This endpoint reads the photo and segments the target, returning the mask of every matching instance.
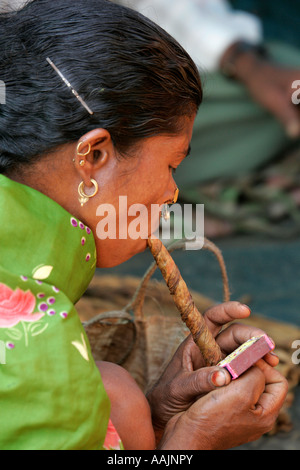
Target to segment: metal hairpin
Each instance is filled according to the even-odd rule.
[[[89,114],[93,115],[94,113],[87,104],[81,97],[71,84],[65,77],[62,73],[56,66],[49,57],[46,60],[60,77],[66,85],[70,88],[72,92],[76,97],[79,101],[89,113]]]

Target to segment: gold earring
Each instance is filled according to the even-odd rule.
[[[92,144],[88,143],[88,151],[85,153],[81,153],[80,150],[81,146],[86,142],[81,141],[78,145],[77,148],[77,155],[81,156],[82,157],[87,156],[91,151],[91,145]]]
[[[78,187],[79,201],[82,207],[92,198],[98,193],[99,187],[97,182],[93,179],[91,179],[91,183],[93,184],[95,189],[92,195],[87,195],[84,190],[84,182],[82,181]]]
[[[80,160],[79,163],[79,164],[82,168],[85,164],[85,160]],[[76,159],[74,157],[73,162],[74,163],[76,163]]]

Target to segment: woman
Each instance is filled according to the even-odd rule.
[[[196,67],[183,49],[161,29],[133,11],[102,0],[50,0],[35,0],[17,14],[0,16],[0,75],[6,86],[6,104],[0,108],[0,201],[1,206],[0,339],[6,346],[6,365],[1,366],[0,394],[1,410],[0,447],[4,449],[100,449],[117,448],[136,449],[175,449],[228,448],[256,438],[271,428],[286,395],[286,382],[272,367],[278,363],[277,357],[269,356],[234,385],[220,368],[204,368],[200,355],[189,338],[181,347],[163,377],[146,399],[128,373],[113,364],[95,364],[85,335],[74,306],[92,279],[96,267],[113,267],[146,249],[146,241],[123,236],[106,238],[98,235],[99,207],[107,203],[115,208],[117,222],[125,215],[119,212],[119,196],[126,196],[128,204],[159,205],[173,201],[176,188],[173,173],[187,154],[192,135],[193,123],[202,98],[201,82]],[[249,316],[249,308],[236,303],[230,303],[207,311],[207,322],[216,337],[221,327],[230,320]],[[225,355],[258,331],[233,325],[217,337]],[[128,230],[129,218],[126,224],[117,225],[117,232]]]

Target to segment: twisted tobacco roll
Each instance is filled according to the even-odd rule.
[[[218,364],[222,359],[222,354],[220,348],[209,330],[203,317],[196,307],[192,297],[186,284],[182,277],[178,268],[168,251],[159,239],[149,238],[148,244],[152,254],[165,280],[170,292],[173,297],[174,302],[181,315],[183,321],[190,331],[196,344],[199,348],[202,354],[204,360],[207,366],[213,366]]]

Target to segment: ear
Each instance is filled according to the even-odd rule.
[[[80,138],[76,145],[74,160],[75,167],[86,187],[92,187],[91,178],[92,180],[94,174],[105,165],[110,158],[115,155],[115,149],[109,132],[105,129],[101,129],[99,128],[89,132]]]

